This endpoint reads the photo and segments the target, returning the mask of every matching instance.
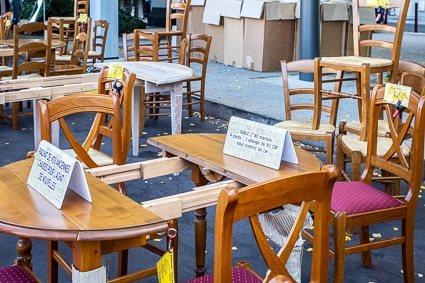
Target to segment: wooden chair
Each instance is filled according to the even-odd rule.
[[[7,267],[0,268],[0,282],[16,282],[37,283],[41,283],[41,282],[36,276],[28,267],[15,264]]]
[[[291,278],[291,282],[295,282],[287,270],[285,266],[295,243],[299,236],[311,202],[314,201],[318,207],[316,211],[314,221],[317,228],[318,237],[314,237],[311,277],[311,282],[327,282],[328,265],[329,229],[329,217],[330,199],[333,185],[336,179],[337,171],[333,165],[326,165],[321,171],[290,176],[255,184],[239,189],[229,187],[220,191],[216,211],[214,247],[214,273],[190,280],[185,283],[210,282],[220,283],[227,282],[267,282],[274,277],[281,274]],[[249,218],[254,237],[268,269],[264,279],[249,269],[247,262],[243,261],[238,263],[236,267],[232,269],[232,236],[233,224],[245,218]],[[265,213],[289,203],[301,203],[300,212],[296,221],[293,226],[286,243],[276,254],[262,229],[258,216],[259,213]],[[315,183],[314,189],[310,184]]]
[[[360,9],[373,9],[377,7],[367,6],[367,0],[352,0],[353,22],[353,36],[354,56],[327,57],[317,58],[318,62],[315,72],[316,91],[321,95],[330,96],[349,97],[358,99],[359,103],[359,117],[361,128],[356,130],[360,133],[360,140],[366,140],[367,127],[368,103],[370,95],[370,74],[381,74],[385,72],[391,72],[390,82],[397,83],[397,74],[402,40],[407,13],[410,4],[410,0],[390,0],[390,8],[400,8],[397,25],[393,26],[384,24],[360,24]],[[322,68],[331,68],[337,70],[343,71],[343,73],[354,73],[354,78],[356,81],[357,93],[353,94],[329,92],[322,87],[324,80],[322,76]],[[376,58],[361,56],[361,50],[367,49],[371,48],[381,48],[388,49],[391,53],[391,58]],[[395,36],[393,42],[376,39],[368,39],[362,40],[361,33],[371,33],[375,31],[390,33]],[[318,117],[314,118],[314,128],[318,129]],[[342,81],[352,80],[353,78],[344,77]],[[349,122],[346,127],[350,132]]]
[[[186,33],[188,21],[191,0],[179,1],[167,0],[166,13],[166,25],[165,29],[140,29],[140,31],[147,34],[158,33],[159,39],[161,42],[165,37],[165,43],[161,43],[160,48],[166,51],[168,61],[171,62],[179,59],[180,50],[179,52],[180,45],[180,41],[176,45],[172,46],[172,37],[179,37],[180,40],[186,38]],[[175,25],[177,25],[177,29],[173,29],[174,22],[176,22]],[[173,56],[173,54],[177,54],[179,56]]]
[[[332,164],[333,159],[335,130],[339,99],[332,99],[331,103],[324,104],[322,100],[322,96],[316,96],[313,87],[304,86],[299,88],[290,87],[290,71],[294,75],[298,75],[298,73],[314,73],[314,60],[305,59],[297,61],[287,62],[282,59],[281,63],[286,120],[275,124],[275,126],[283,128],[289,131],[293,139],[302,141],[304,140],[317,141],[321,141],[325,142],[325,150],[316,146],[305,146],[307,150],[322,152],[326,152],[326,164]],[[313,124],[309,117],[313,118],[316,114],[321,116],[320,126],[316,129],[313,128]],[[325,122],[323,121],[325,115],[330,118]],[[339,84],[335,84],[335,90],[339,90]]]
[[[75,22],[75,34],[72,51],[69,57],[70,61],[62,64],[59,63],[59,59],[56,59],[52,72],[52,75],[64,75],[81,74],[86,73],[87,69],[87,63],[90,45],[91,29],[91,24],[92,20],[89,16],[87,19],[87,23],[82,23],[77,19]]]
[[[135,61],[134,46],[134,33],[126,34],[128,33],[123,33],[122,40],[123,38],[123,44],[124,60],[127,61]]]
[[[95,21],[93,29],[93,35],[91,49],[88,54],[88,59],[89,59],[93,60],[93,64],[98,60],[102,62],[104,61],[104,56],[106,44],[108,30],[109,28],[109,21],[100,19]]]
[[[10,33],[13,15],[13,13],[11,12],[7,12],[0,16],[0,39],[2,40],[9,39],[10,37]],[[3,65],[4,66],[8,66],[8,57],[6,56],[7,57],[2,57],[2,66],[0,66],[0,71],[2,70]]]
[[[206,34],[188,34],[188,44],[187,53],[185,57],[185,64],[193,69],[198,70],[198,73],[193,75],[191,78],[185,81],[186,92],[183,94],[187,102],[183,102],[183,107],[188,107],[189,116],[193,117],[193,104],[200,104],[200,113],[201,121],[205,120],[204,102],[205,90],[205,84],[208,60],[212,37]],[[196,97],[197,101],[193,101],[192,97]]]
[[[49,36],[49,32],[51,29],[51,25],[38,22],[23,24],[22,26],[14,25],[14,38],[13,65],[10,71],[1,70],[0,74],[7,77],[3,77],[2,80],[38,77],[50,75],[51,55],[51,40]],[[12,113],[8,114],[4,112],[3,105],[0,106],[0,122],[3,122],[3,118],[11,120],[13,130],[18,130],[18,121],[19,117],[27,116],[31,116],[32,112],[19,113],[19,109],[22,108],[22,102],[12,102]],[[20,39],[20,34],[29,33],[33,33],[46,30],[48,37],[44,42],[34,42],[30,40],[23,42]],[[25,59],[23,60],[19,57],[23,54],[25,54]],[[32,60],[30,59],[37,56],[38,60]]]
[[[365,168],[359,181],[343,182],[336,182],[332,195],[331,209],[333,229],[334,246],[330,253],[334,261],[334,282],[343,282],[345,256],[347,255],[361,252],[363,265],[367,267],[372,267],[371,250],[396,245],[401,245],[401,255],[403,270],[404,282],[415,282],[414,263],[414,233],[415,213],[422,181],[424,158],[425,104],[425,97],[412,91],[404,115],[406,119],[401,128],[396,125],[397,119],[391,118],[395,112],[394,104],[384,101],[385,88],[378,85],[373,90],[369,109],[370,113],[368,121],[370,127],[367,142],[367,151]],[[374,172],[379,169],[389,173],[387,178],[390,182],[395,178],[401,178],[406,184],[406,190],[404,196],[393,196],[386,193],[372,183],[374,179]],[[370,240],[369,229],[370,225],[397,220],[401,222],[400,234],[396,236],[392,235],[388,238]],[[382,108],[384,108],[386,119],[390,126],[392,144],[384,154],[379,154],[381,146],[377,132],[378,122],[382,114]],[[346,230],[359,227],[359,243],[345,242]],[[411,137],[410,160],[405,157],[402,145],[407,136]],[[312,239],[306,230],[304,234],[308,240]]]
[[[139,29],[134,29],[134,60],[137,61],[152,61],[156,62],[159,61],[159,34],[156,32],[149,33],[145,33]]]
[[[348,134],[347,135],[346,122],[341,122],[339,126],[339,134],[337,142],[337,157],[336,159],[339,170],[339,181],[344,179],[358,181],[360,178],[361,166],[365,161],[367,150],[367,142],[359,140],[357,136]],[[413,91],[419,94],[425,94],[425,66],[413,62],[401,61],[400,62],[398,73],[399,84],[412,87]],[[379,152],[385,152],[391,139],[388,139],[390,131],[390,128],[386,120],[380,119],[378,122],[378,133],[380,137],[381,151]],[[346,172],[347,163],[351,163],[351,176]],[[409,158],[409,150],[406,144],[405,146],[405,156]],[[399,187],[395,187],[395,193],[398,194]]]

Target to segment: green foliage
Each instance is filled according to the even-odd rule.
[[[74,12],[74,0],[45,0],[46,14],[46,19],[52,16],[72,16]],[[146,23],[137,17],[131,16],[130,13],[123,10],[119,10],[118,17],[119,27],[119,36],[122,36],[122,33],[132,33],[134,29],[139,28],[146,28]],[[35,6],[37,2],[36,0],[23,0],[22,4],[21,19],[30,19]],[[38,21],[43,21],[43,12],[41,11],[38,16]],[[117,0],[109,0],[112,1],[119,1]]]
[[[137,17],[131,16],[131,14],[130,13],[125,11],[126,10],[119,10],[119,36],[122,36],[123,33],[133,33],[134,29],[139,28],[137,29],[142,29],[146,28],[146,23],[139,18]]]

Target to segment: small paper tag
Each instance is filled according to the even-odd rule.
[[[6,20],[5,26],[8,27],[10,27],[11,21],[10,20]]]
[[[389,103],[396,104],[400,101],[399,105],[406,107],[408,106],[408,104],[412,88],[408,86],[401,85],[389,83],[386,83],[385,87],[384,100],[384,101]]]
[[[158,262],[157,264],[158,276],[159,283],[174,283],[174,274],[173,255],[173,251],[171,248],[171,250],[165,253]]]
[[[35,157],[27,182],[28,185],[38,192],[56,207],[61,209],[64,198],[68,187],[69,187],[83,198],[90,202],[92,201],[87,183],[81,163],[79,161],[65,153],[55,146],[44,140],[42,140],[39,145]]]
[[[78,22],[82,23],[84,23],[82,22],[87,23],[88,15],[86,14],[80,14],[78,20]]]
[[[223,153],[278,170],[280,168],[281,160],[287,161],[298,165],[298,160],[289,131],[281,128],[268,125],[244,119],[236,117],[231,117],[229,124],[223,151]]]
[[[123,65],[122,65],[118,63],[111,63],[109,66],[108,74],[108,78],[122,80],[123,78]]]
[[[376,7],[380,6],[384,8],[389,8],[389,2],[391,1],[387,0],[367,0],[367,5],[370,6]]]

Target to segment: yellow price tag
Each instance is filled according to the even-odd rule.
[[[174,275],[173,254],[173,250],[171,249],[170,251],[166,252],[158,262],[157,265],[158,277],[159,283],[174,283]]]
[[[115,63],[111,63],[109,67],[108,74],[108,78],[122,80],[123,78],[123,67],[121,64]]]
[[[400,100],[400,105],[405,107],[408,106],[411,90],[412,88],[408,86],[401,85],[389,83],[386,83],[385,87],[384,100],[386,102],[392,103],[393,104],[397,104]]]
[[[88,15],[86,14],[80,14],[78,20],[78,22],[82,22],[87,23]]]
[[[6,20],[5,26],[8,27],[10,27],[11,21],[10,20]]]

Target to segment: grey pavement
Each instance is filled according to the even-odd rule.
[[[256,72],[211,62],[208,66],[206,93],[206,111],[208,118],[202,123],[197,116],[189,118],[186,111],[183,111],[183,133],[209,132],[225,133],[227,120],[233,115],[269,124],[283,119],[284,113],[280,72]],[[402,282],[400,248],[396,247],[373,252],[373,268],[362,268],[360,255],[346,256],[346,267],[345,282]],[[194,187],[188,171],[177,176],[172,175],[148,180],[138,180],[127,183],[128,196],[138,202],[189,190]],[[20,119],[20,129],[13,132],[8,121],[0,125],[0,166],[25,158],[26,151],[33,150],[33,140],[32,118],[27,117]],[[187,212],[179,221],[179,282],[193,278],[195,265],[194,258],[193,212]],[[234,260],[247,259],[258,273],[264,273],[265,268],[252,244],[252,237],[246,233],[247,222],[240,222],[236,228],[234,246],[238,249],[234,251]],[[138,157],[130,156],[128,162],[135,162],[149,159],[158,158],[159,150],[151,146],[145,146],[147,137],[169,134],[170,128],[170,118],[165,116],[157,120],[147,119],[144,136],[140,139],[141,151]],[[416,282],[425,282],[421,275],[425,273],[424,261],[425,257],[425,222],[423,218],[425,207],[425,199],[419,198],[415,240],[415,263],[417,275]],[[404,38],[401,59],[425,64],[425,34],[406,32]],[[35,273],[41,278],[42,282],[46,282],[46,242],[39,240],[33,240],[33,263]],[[15,245],[16,237],[0,235],[1,246],[0,267],[11,264],[16,255]],[[208,208],[208,227],[206,262],[207,272],[212,272],[213,260],[214,208]],[[139,268],[148,262],[153,263],[159,259],[140,249],[130,251],[132,270]],[[356,119],[357,112],[348,99],[341,105],[338,119]],[[390,223],[370,230],[373,233],[393,234],[398,224]],[[304,250],[302,276],[303,282],[307,281],[311,258],[308,251]],[[108,267],[108,274],[112,277],[116,269],[116,255],[105,256],[105,263]],[[61,271],[60,282],[71,282],[70,278]],[[157,282],[157,278],[153,277],[139,282]],[[302,84],[307,83],[298,80],[297,76],[293,76],[294,83]],[[87,123],[82,116],[76,125]],[[329,279],[332,275],[332,260],[330,260]],[[63,252],[69,254],[66,248],[62,247]],[[324,155],[317,155],[320,159],[324,160]],[[347,85],[348,90],[353,86]]]

